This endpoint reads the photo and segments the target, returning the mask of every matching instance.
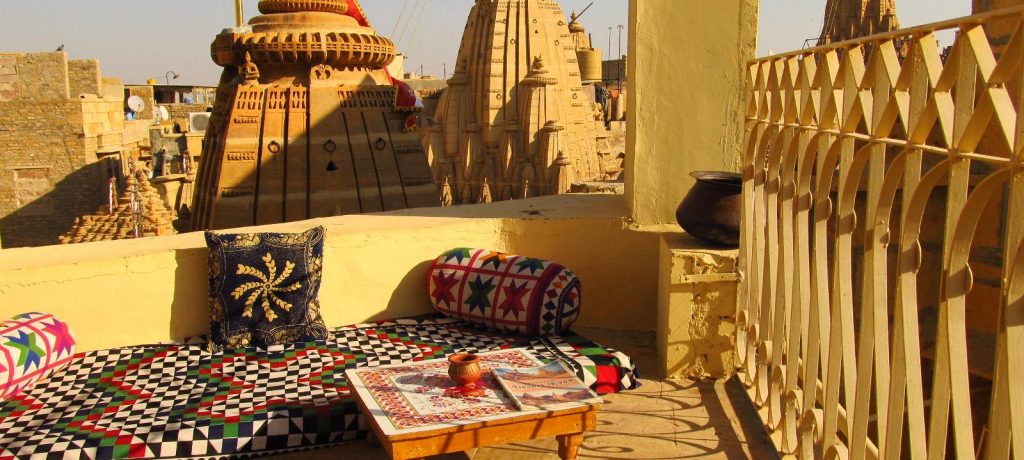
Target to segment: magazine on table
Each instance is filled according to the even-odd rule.
[[[601,403],[602,399],[588,387],[567,367],[560,361],[554,361],[548,365],[530,368],[493,368],[492,372],[496,379],[520,410],[549,410],[571,405]]]

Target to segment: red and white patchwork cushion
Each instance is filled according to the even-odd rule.
[[[581,283],[574,273],[562,265],[545,260],[484,250],[459,248],[447,252],[438,258],[430,268],[428,279],[428,292],[435,309],[448,316],[466,321],[491,330],[528,336],[552,336],[565,334],[580,315],[581,295]]]
[[[68,365],[75,352],[75,341],[66,323],[62,322],[51,315],[39,313],[28,313],[7,321],[0,322],[0,401],[16,395]]]

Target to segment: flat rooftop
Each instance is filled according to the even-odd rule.
[[[738,380],[702,383],[685,380],[669,380],[661,381],[641,378],[642,385],[639,389],[604,397],[605,404],[600,413],[596,430],[587,433],[579,455],[580,459],[683,459],[706,458],[744,459],[748,458],[769,459],[779,458]],[[553,438],[482,448],[430,458],[436,460],[547,460],[558,459],[557,441]],[[603,330],[581,328],[577,332],[602,344],[627,353],[637,365],[641,376],[656,369],[656,351],[653,334],[639,333],[622,334]],[[341,457],[350,460],[389,460],[385,450],[371,442],[358,442],[336,447],[269,457],[280,460],[333,460]]]

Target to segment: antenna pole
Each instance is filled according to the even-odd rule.
[[[240,28],[244,26],[243,0],[235,0],[236,27]]]
[[[592,2],[577,15],[577,18],[581,17],[582,15],[594,5],[594,2]]]

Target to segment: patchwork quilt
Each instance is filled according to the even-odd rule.
[[[244,349],[210,354],[203,339],[181,344],[132,347],[77,354],[68,369],[0,404],[0,458],[225,458],[291,451],[338,444],[366,438],[369,429],[349,393],[343,372],[349,368],[375,366],[440,358],[456,352],[483,352],[522,347],[545,362],[555,359],[567,360],[582,380],[601,394],[637,388],[637,371],[627,356],[574,335],[544,338],[514,337],[483,332],[464,322],[437,316],[342,327],[331,332],[327,341],[273,347],[268,350]]]

